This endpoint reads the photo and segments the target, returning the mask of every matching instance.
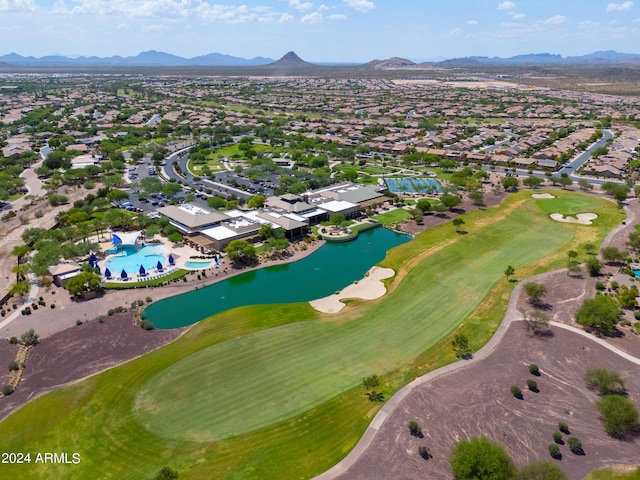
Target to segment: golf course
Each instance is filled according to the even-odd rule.
[[[464,214],[464,227],[458,232],[450,222],[430,229],[390,251],[379,265],[396,270],[396,276],[386,281],[388,293],[379,300],[367,302],[350,301],[342,313],[331,315],[317,313],[308,303],[245,306],[226,311],[197,323],[175,342],[138,359],[36,399],[0,423],[0,450],[6,452],[78,452],[82,458],[78,465],[35,464],[2,465],[3,478],[107,478],[134,479],[153,478],[163,466],[171,466],[182,478],[259,479],[310,478],[337,463],[355,444],[381,405],[366,398],[362,378],[377,374],[385,399],[417,376],[456,360],[449,343],[455,332],[466,334],[474,351],[487,341],[500,323],[515,282],[543,271],[565,267],[568,249],[578,251],[580,262],[588,258],[587,243],[598,245],[625,217],[614,201],[569,191],[553,191],[554,199],[533,199],[529,190],[509,195],[500,206]],[[589,212],[599,215],[591,225],[560,223],[548,217],[551,213],[573,215]],[[510,282],[504,273],[509,264],[516,269]]]

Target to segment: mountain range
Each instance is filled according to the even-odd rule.
[[[293,52],[289,52],[277,61],[267,57],[256,57],[249,59],[216,53],[187,58],[159,51],[151,50],[133,56],[123,57],[119,56],[103,57],[92,56],[70,57],[55,55],[41,57],[23,56],[13,53],[0,56],[0,66],[164,66],[168,67],[185,66],[235,67],[250,66],[258,66],[307,68],[319,65],[304,61]],[[474,56],[449,59],[438,62],[428,62],[416,63],[407,59],[396,57],[384,60],[375,60],[359,65],[360,67],[381,69],[410,68],[426,65],[460,66],[469,65],[591,65],[640,65],[640,54],[622,53],[611,51],[600,51],[584,55],[563,57],[558,54],[543,53],[518,55],[506,58],[497,57]],[[331,65],[325,62],[323,66]]]

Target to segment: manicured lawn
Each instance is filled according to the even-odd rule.
[[[392,225],[396,223],[404,221],[412,216],[406,209],[399,208],[371,217],[375,220],[385,225]]]
[[[612,470],[608,469],[599,470],[592,473],[583,480],[640,480],[640,467],[634,471],[627,473],[616,473]]]
[[[486,342],[500,320],[513,285],[505,281],[503,271],[509,263],[517,269],[516,277],[522,278],[566,262],[566,251],[585,241],[599,242],[621,219],[614,204],[598,199],[591,210],[601,214],[599,226],[568,225],[550,220],[526,191],[509,197],[501,207],[465,214],[467,235],[457,235],[448,224],[433,228],[392,251],[382,265],[394,268],[400,274],[388,282],[391,291],[381,300],[359,304],[336,316],[320,315],[307,304],[255,306],[231,310],[199,323],[172,344],[135,361],[36,400],[1,423],[0,449],[4,451],[77,451],[83,456],[80,465],[23,465],[6,467],[7,478],[151,478],[166,464],[186,478],[308,478],[331,466],[353,447],[379,405],[370,403],[363,395],[362,378],[375,373],[382,377],[386,397],[417,375],[454,360],[447,338],[458,328],[470,335],[474,348]],[[584,203],[583,196],[562,194],[562,201],[570,208],[571,198]]]

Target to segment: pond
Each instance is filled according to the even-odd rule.
[[[391,231],[385,228],[379,228],[360,233],[356,240],[344,243],[327,243],[312,254],[296,262],[250,271],[200,289],[155,302],[145,309],[144,317],[160,329],[177,328],[195,323],[209,316],[243,305],[287,303],[302,302],[325,297],[364,277],[365,273],[373,266],[384,259],[388,250],[410,240],[410,236]]]

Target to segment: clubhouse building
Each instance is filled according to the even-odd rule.
[[[310,226],[328,220],[332,214],[341,214],[348,218],[356,218],[363,209],[389,200],[379,187],[354,184],[342,184],[306,193],[300,196],[289,194],[267,198],[263,208],[248,210],[235,209],[223,212],[201,208],[191,204],[173,205],[160,208],[158,212],[169,219],[170,224],[176,227],[183,236],[183,241],[203,252],[221,251],[233,240],[244,239],[250,241],[257,240],[260,227],[264,224],[270,224],[274,228],[282,228],[285,232],[285,236],[290,240],[304,236],[308,231]]]

